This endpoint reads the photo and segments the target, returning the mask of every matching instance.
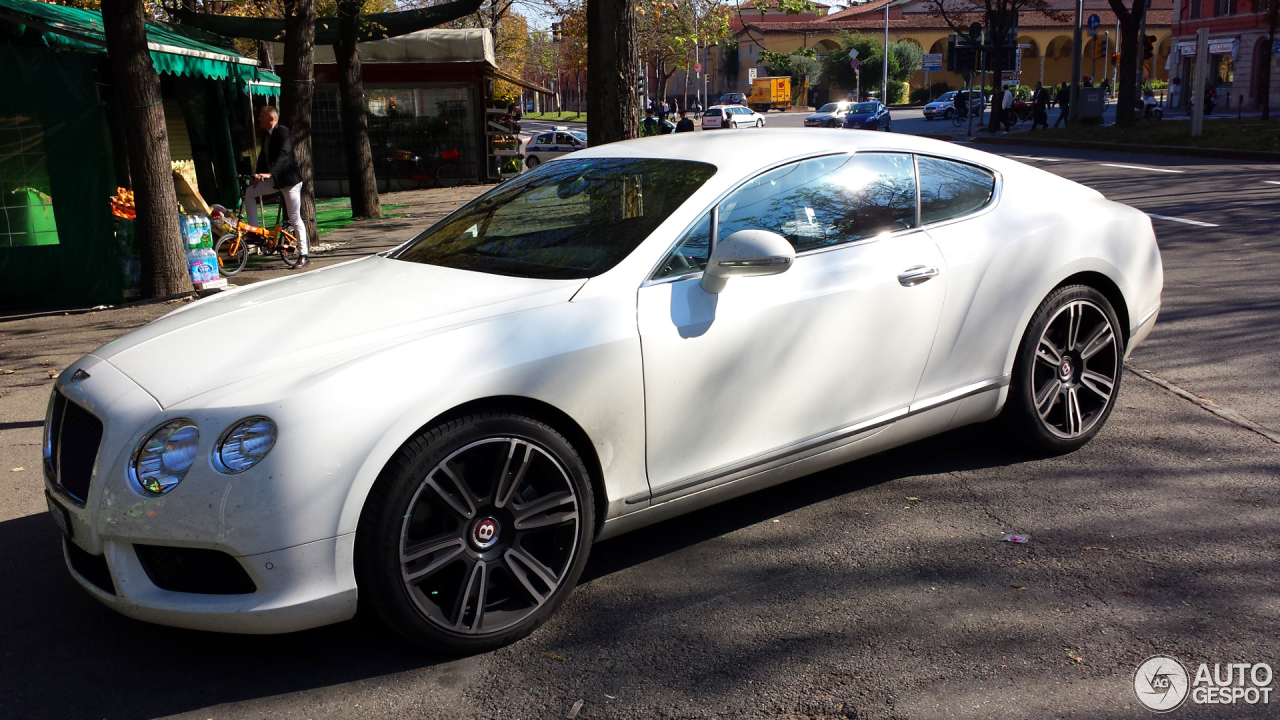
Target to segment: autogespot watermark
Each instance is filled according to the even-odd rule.
[[[1147,708],[1158,713],[1169,712],[1188,702],[1199,705],[1269,704],[1274,676],[1271,665],[1264,663],[1225,663],[1200,663],[1193,677],[1178,660],[1168,656],[1156,655],[1145,660],[1138,668],[1134,676],[1134,691],[1139,701]]]

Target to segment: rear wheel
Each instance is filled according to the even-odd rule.
[[[401,190],[412,190],[421,188],[421,178],[417,175],[418,171],[416,164],[401,162],[397,170],[397,181]]]
[[[525,162],[527,168],[531,170],[537,167],[540,163],[540,159],[536,156],[531,155],[526,157]]]
[[[248,258],[248,245],[244,238],[234,233],[227,233],[218,239],[215,244],[219,273],[225,277],[231,277],[242,271],[247,264]]]
[[[481,413],[445,422],[410,439],[384,469],[371,492],[361,518],[356,541],[356,572],[361,596],[381,619],[410,640],[431,648],[458,653],[483,652],[515,641],[529,634],[553,614],[578,581],[589,552],[594,525],[592,489],[586,467],[568,440],[540,420],[515,414]]]
[[[279,238],[279,255],[286,266],[291,269],[296,267],[301,257],[299,245],[297,239],[291,236],[284,236],[282,232]]]
[[[1050,454],[1066,453],[1082,447],[1099,432],[1113,408],[1120,387],[1123,358],[1123,340],[1117,315],[1108,300],[1095,289],[1080,284],[1057,289],[1046,298],[1034,314],[1018,350],[1006,404],[1000,418],[1017,439],[1034,451]]]
[[[461,181],[461,171],[458,163],[449,162],[441,164],[436,171],[436,182],[440,187],[451,188],[457,186]]]

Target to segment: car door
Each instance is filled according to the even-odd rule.
[[[542,133],[531,140],[526,150],[526,155],[533,155],[539,158],[539,160],[546,160],[554,141],[554,133]]]
[[[570,133],[564,132],[555,132],[555,145],[553,149],[557,157],[573,152],[579,149],[579,143]]]
[[[897,153],[833,154],[788,164],[748,180],[686,232],[676,249],[637,294],[645,383],[648,474],[655,499],[684,492],[774,450],[787,454],[809,439],[908,407],[926,362],[942,305],[946,279],[935,243],[918,228],[914,171],[910,155]],[[733,278],[722,293],[710,295],[699,286],[710,240],[755,227],[783,234],[797,248],[797,260],[787,272],[767,277]]]

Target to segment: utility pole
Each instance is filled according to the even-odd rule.
[[[1079,101],[1079,90],[1081,78],[1081,66],[1082,62],[1081,51],[1083,12],[1083,0],[1076,0],[1073,33],[1073,50],[1071,84],[1069,95],[1070,101],[1070,114],[1068,120],[1068,125],[1073,127],[1077,125],[1080,112]]]
[[[882,60],[882,71],[881,102],[886,106],[888,105],[887,88],[887,70],[889,59],[889,5],[893,3],[886,3],[884,7],[884,44]]]

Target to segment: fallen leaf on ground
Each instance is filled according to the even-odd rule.
[[[1107,551],[1110,549],[1106,547],[1090,546],[1085,546],[1083,551]]]
[[[1027,588],[1025,586],[1017,584],[1010,584],[1010,588],[1011,587],[1019,591],[1023,591]]]
[[[1127,597],[1136,597],[1136,594],[1132,593],[1128,591],[1123,591],[1122,594]]]
[[[545,657],[560,661],[566,661],[565,657],[552,653],[548,652],[544,652],[543,655]]]
[[[24,471],[24,467],[15,467],[11,469],[11,472],[20,472]]]
[[[1066,656],[1077,663],[1083,662],[1083,658],[1075,653],[1073,652],[1068,652]]]
[[[921,498],[913,496],[910,496],[905,498],[908,501],[917,501]]]

